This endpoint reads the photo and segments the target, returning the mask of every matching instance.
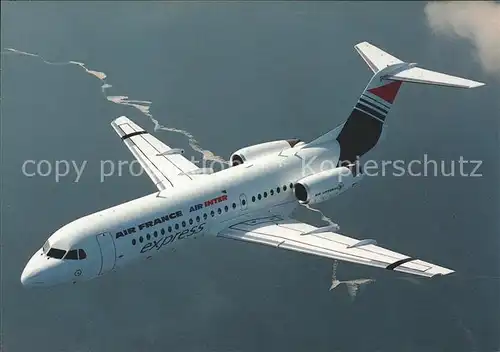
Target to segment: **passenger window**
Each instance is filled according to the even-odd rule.
[[[182,227],[185,227],[186,226],[186,222],[184,221],[182,221]]]
[[[197,216],[196,219],[197,222],[201,222],[199,221],[201,220],[199,216]]]
[[[164,235],[165,234],[165,230],[163,227],[160,232],[161,232],[161,235]]]
[[[227,205],[226,205],[224,209],[226,213],[227,212],[228,212],[229,209]]]
[[[203,215],[204,220],[206,220],[208,216],[205,212]]]
[[[236,207],[236,203],[233,203],[232,206],[233,209],[237,208]]]
[[[221,208],[218,208],[217,212],[219,213],[217,214],[221,214],[222,212]]]
[[[279,195],[280,192],[280,187],[276,187],[278,188],[276,190]]]
[[[287,186],[285,184],[283,187],[283,191],[286,191],[287,190]]]
[[[293,189],[293,183],[290,183],[289,187],[291,188],[289,189]]]
[[[139,242],[142,243],[143,242],[143,238],[141,235],[139,238]]]
[[[193,221],[190,217],[189,222],[189,224],[192,225],[193,223]]]
[[[274,191],[272,188],[270,191],[270,195],[273,196],[274,195]]]
[[[154,235],[153,233],[154,237],[156,237],[158,236],[158,232],[156,231],[154,231]]]
[[[79,249],[78,251],[79,259],[81,260],[86,258],[87,257],[86,253],[83,249]]]
[[[179,228],[179,224],[175,224],[175,226],[174,226],[177,231]]]
[[[213,217],[215,216],[215,212],[212,210],[210,214],[211,214],[212,218]]]
[[[64,259],[77,260],[78,260],[77,250],[71,250],[69,251],[68,251],[64,258]]]
[[[264,198],[267,198],[267,192],[264,192]]]
[[[146,239],[149,240],[150,240],[151,237],[149,233],[146,235]]]
[[[245,207],[246,201],[244,198],[241,203],[242,203],[243,207],[244,205]]]
[[[252,202],[255,202],[256,200],[255,196],[252,196]]]
[[[258,194],[258,199],[261,200],[262,198],[261,194]]]
[[[172,227],[170,226],[168,226],[168,232],[172,232]]]
[[[62,259],[67,251],[55,248],[52,248],[48,251],[47,256],[50,257],[57,259]]]
[[[134,245],[136,245],[136,240],[134,239],[132,239],[132,245],[136,246]]]

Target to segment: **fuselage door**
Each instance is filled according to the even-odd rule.
[[[110,233],[103,233],[96,236],[97,241],[99,245],[101,257],[101,265],[99,275],[102,275],[114,269],[115,265],[116,257],[116,251],[114,242],[113,238]]]
[[[239,198],[240,200],[240,204],[241,210],[246,210],[247,208],[247,200],[246,195],[242,193]]]

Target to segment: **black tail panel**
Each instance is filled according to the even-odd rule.
[[[381,135],[383,127],[383,122],[365,112],[355,108],[349,117],[337,138],[340,148],[339,166],[344,166],[356,162],[357,157],[360,157],[373,148],[377,143]]]

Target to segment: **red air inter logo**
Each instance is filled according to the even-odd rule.
[[[209,200],[205,201],[204,204],[205,207],[212,206],[212,205],[226,201],[227,201],[227,195],[223,195],[216,198]]]
[[[221,195],[221,196],[208,200],[207,200],[202,203],[194,205],[190,207],[190,212],[197,211],[205,207],[209,207],[216,204],[227,201],[227,195]]]

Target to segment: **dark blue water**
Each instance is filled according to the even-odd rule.
[[[338,270],[339,279],[376,278],[352,301],[343,286],[330,292],[331,260],[223,240],[202,240],[167,255],[83,285],[26,291],[19,282],[20,273],[31,254],[60,226],[84,215],[155,191],[147,176],[115,175],[100,183],[99,170],[101,160],[133,160],[108,123],[123,113],[150,131],[154,124],[136,109],[113,104],[102,97],[101,82],[76,65],[50,66],[33,56],[2,54],[2,219],[2,336],[2,351],[419,351],[493,351],[499,349],[499,281],[477,276],[499,276],[498,175],[498,129],[500,88],[496,79],[486,76],[472,56],[469,42],[435,36],[427,26],[422,3],[198,3],[69,3],[2,2],[2,46],[39,54],[49,61],[77,61],[108,75],[109,93],[152,102],[151,112],[162,124],[190,131],[205,148],[226,158],[239,147],[266,141],[296,137],[308,141],[344,121],[372,73],[352,47],[365,39],[405,60],[419,62],[422,66],[487,82],[487,86],[471,91],[412,85],[404,86],[389,117],[387,139],[370,154],[375,159],[422,160],[424,153],[434,160],[482,160],[481,177],[370,177],[359,187],[319,207],[350,236],[377,239],[380,245],[455,269],[457,276],[408,283],[401,274],[341,263]],[[56,183],[54,177],[25,177],[21,170],[25,160],[65,160],[88,163],[78,183],[73,172]],[[189,151],[186,136],[160,131],[156,136],[170,145],[188,150],[187,156],[200,154]],[[300,211],[296,217],[317,225],[322,224],[318,214]]]

